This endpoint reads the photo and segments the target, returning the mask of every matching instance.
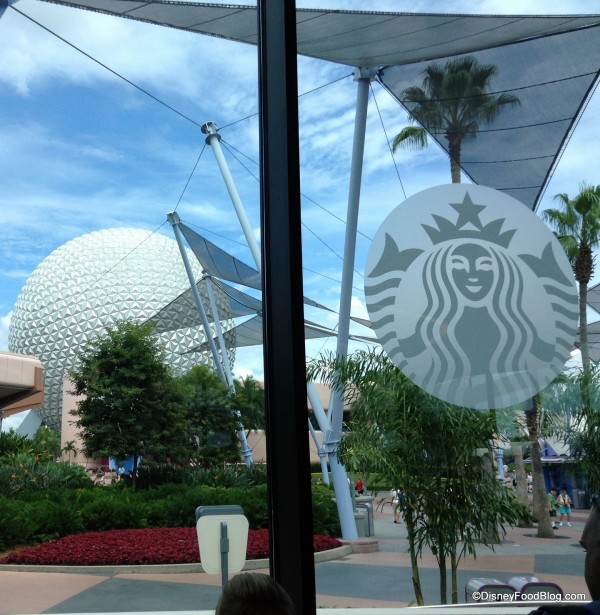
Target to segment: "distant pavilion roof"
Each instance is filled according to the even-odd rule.
[[[452,57],[467,54],[475,56],[481,63],[497,65],[498,75],[493,85],[496,94],[506,91],[519,97],[521,106],[504,111],[494,124],[478,132],[477,139],[462,145],[462,165],[464,172],[475,182],[504,191],[535,210],[563,150],[597,83],[600,66],[600,15],[524,16],[512,15],[417,14],[386,12],[297,9],[298,54],[355,67],[380,69],[377,79],[403,106],[402,92],[407,86],[421,84],[423,68],[432,61],[443,62]],[[258,36],[256,7],[156,0],[151,2],[136,0],[41,0],[256,45]],[[431,136],[447,151],[443,135]]]

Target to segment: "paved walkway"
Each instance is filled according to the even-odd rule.
[[[0,568],[0,615],[17,615],[29,613],[102,613],[164,611],[196,611],[215,608],[220,591],[220,576],[200,573],[152,574],[108,573],[71,573],[8,571]],[[318,607],[397,607],[410,605],[414,599],[410,575],[410,565],[404,524],[394,524],[390,507],[375,513],[375,537],[379,542],[379,551],[374,553],[354,553],[337,560],[315,564]],[[469,558],[462,562],[459,571],[459,586],[462,600],[465,585],[471,577],[492,577],[505,582],[514,575],[536,576],[560,586],[564,593],[583,593],[589,599],[583,576],[584,553],[578,542],[588,511],[576,511],[572,516],[573,527],[560,527],[554,539],[538,539],[535,529],[512,528],[494,552],[482,546],[475,559]],[[427,604],[439,602],[437,565],[434,557],[428,553],[420,561],[421,579]]]

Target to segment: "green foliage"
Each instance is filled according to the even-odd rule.
[[[5,432],[0,432],[0,462],[3,462],[5,457],[22,453],[29,453],[33,454],[33,448],[32,443],[26,436],[22,436],[18,434],[13,430]]]
[[[31,513],[32,505],[0,495],[0,550],[6,549],[18,545],[31,544],[36,536],[38,528],[37,521]]]
[[[239,418],[232,405],[233,401],[231,393],[227,386],[223,384],[218,375],[204,365],[196,365],[180,379],[185,395],[188,412],[188,434],[191,445],[190,454],[195,463],[207,467],[238,462],[240,455],[236,433],[240,426]]]
[[[162,485],[172,484],[201,485],[227,487],[237,487],[242,488],[265,484],[267,480],[266,467],[262,464],[255,464],[250,468],[244,465],[212,465],[208,467],[197,465],[176,466],[153,462],[143,464],[138,470],[138,488],[145,489],[154,489]]]
[[[30,544],[77,532],[153,527],[191,527],[195,525],[195,511],[198,506],[234,504],[242,507],[252,529],[267,527],[268,521],[267,485],[263,482],[253,486],[228,487],[209,485],[165,484],[149,491],[125,489],[120,483],[105,487],[95,486],[85,489],[62,487],[40,491],[30,491],[9,497],[0,495],[0,548],[4,549],[17,545]],[[313,515],[315,532],[339,536],[339,523],[331,489],[316,485],[313,489]]]
[[[89,486],[91,482],[85,470],[80,466],[68,463],[48,461],[26,454],[21,454],[4,458],[0,470],[0,495],[13,496],[29,492],[56,489],[66,486],[77,488]]]
[[[529,517],[529,510],[515,499],[512,492],[499,485],[491,471],[491,461],[488,450],[495,435],[495,420],[492,414],[448,405],[434,398],[412,383],[382,354],[375,352],[359,352],[345,362],[331,357],[320,358],[309,367],[309,376],[319,377],[347,391],[354,403],[348,430],[337,453],[346,467],[356,472],[376,475],[381,483],[400,490],[407,496],[402,501],[404,516],[407,523],[413,568],[413,580],[418,602],[422,600],[418,576],[418,556],[427,545],[437,557],[440,571],[440,593],[442,602],[446,602],[446,558],[451,559],[453,586],[453,599],[457,600],[456,569],[464,553],[475,553],[477,544],[492,546],[507,523],[513,525]]]
[[[560,203],[560,208],[548,208],[543,213],[544,218],[554,230],[572,266],[575,278],[579,285],[579,313],[580,327],[579,331],[583,366],[584,370],[589,370],[591,366],[589,354],[589,348],[587,324],[587,295],[588,285],[594,273],[595,259],[593,252],[600,244],[600,186],[589,186],[582,183],[579,194],[572,199],[565,193],[559,194],[554,197]]]
[[[583,370],[571,378],[571,385],[566,390],[572,405],[569,411],[569,422],[561,435],[569,445],[571,456],[578,459],[580,466],[587,478],[588,489],[592,492],[600,491],[600,369],[595,366],[589,370]],[[585,391],[586,404],[582,400],[582,391]]]
[[[233,407],[241,413],[241,419],[242,423],[246,429],[255,430],[265,429],[265,407],[264,390],[252,376],[248,376],[239,380],[234,380],[235,392],[233,399]]]
[[[431,134],[442,134],[448,142],[453,183],[460,182],[461,143],[475,139],[481,127],[491,124],[498,116],[504,107],[517,105],[521,103],[516,96],[505,93],[494,95],[489,92],[492,82],[497,73],[497,67],[493,65],[481,65],[474,56],[465,56],[460,58],[449,60],[443,66],[435,63],[430,64],[424,69],[422,85],[409,87],[402,92],[401,97],[409,112],[409,121],[418,123]],[[426,144],[426,134],[418,127],[409,127],[396,136],[393,142],[394,150],[400,145],[421,148]]]
[[[340,528],[338,511],[334,500],[335,494],[332,488],[324,485],[313,484],[312,489],[313,525],[313,530],[315,534],[322,534],[326,535],[339,536],[341,531]]]
[[[123,460],[131,455],[153,456],[159,459],[169,456],[173,458],[186,457],[186,441],[185,412],[181,390],[165,362],[164,351],[152,333],[152,326],[125,321],[106,329],[106,334],[87,343],[79,356],[79,367],[69,373],[74,385],[74,394],[86,396],[77,404],[77,409],[72,412],[76,419],[75,423],[80,431],[85,452],[89,456],[113,456]]]
[[[92,500],[85,502],[80,509],[86,531],[99,531],[113,529],[143,528],[148,526],[147,518],[149,510],[147,505],[141,498],[137,497],[134,491],[121,489],[99,488],[95,492],[96,497]]]
[[[19,498],[0,496],[0,550],[19,545],[31,544],[53,539],[81,531],[85,529],[80,507],[77,502],[77,491],[73,489],[58,489],[51,491],[41,492],[37,491],[24,494]]]
[[[60,433],[47,427],[42,425],[35,434],[32,440],[33,451],[40,458],[53,461],[60,456],[61,448],[61,440]]]

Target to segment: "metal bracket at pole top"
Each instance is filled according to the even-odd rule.
[[[202,125],[201,128],[202,133],[208,135],[205,141],[209,145],[213,137],[218,139],[220,142],[221,138],[217,124],[213,121],[209,121]]]
[[[380,68],[366,67],[356,67],[353,72],[353,77],[355,81],[363,79],[368,79],[369,81],[373,81],[379,72]]]

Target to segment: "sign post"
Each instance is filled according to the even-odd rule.
[[[245,564],[249,523],[243,512],[242,507],[235,505],[224,505],[220,506],[201,506],[196,509],[196,526],[202,567],[207,574],[221,574],[223,587],[227,582],[229,572],[239,572]]]

